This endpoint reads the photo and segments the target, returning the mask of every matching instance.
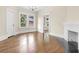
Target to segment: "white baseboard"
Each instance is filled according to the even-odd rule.
[[[22,33],[30,32],[34,32],[38,30],[35,29],[34,30],[22,31],[16,32],[15,36],[16,35]]]
[[[64,38],[64,36],[51,33],[49,33],[49,35],[58,37],[63,38]]]
[[[8,38],[8,34],[5,34],[0,36],[0,41],[2,41]],[[50,35],[62,38],[64,38],[64,36],[58,35],[51,33],[48,34]],[[16,34],[24,33],[29,32],[33,32],[37,30],[32,30],[34,31],[27,31],[17,32]],[[41,32],[39,33],[44,33],[42,32]]]
[[[8,38],[8,35],[6,34],[0,36],[0,41],[2,41]]]
[[[62,35],[52,34],[54,33],[49,33],[49,35],[58,37],[63,38],[64,38],[64,34],[62,37]],[[43,33],[42,31],[38,31],[38,32]]]
[[[7,34],[2,34],[4,35],[0,35],[0,41],[2,41],[8,38],[10,36]],[[35,32],[37,30],[33,29],[35,30],[25,31],[16,32],[15,35],[22,33],[31,32]]]

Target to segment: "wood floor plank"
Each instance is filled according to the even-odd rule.
[[[59,38],[54,38],[50,36],[49,41],[48,43],[45,42],[43,38],[43,34],[38,32],[30,32],[32,33],[27,33],[21,34],[14,36],[11,37],[6,39],[6,40],[1,41],[0,44],[0,52],[3,53],[27,53],[25,52],[32,53],[60,53],[64,52],[64,47],[60,45],[61,44],[57,42],[59,41],[55,40]]]

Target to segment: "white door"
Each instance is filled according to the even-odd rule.
[[[14,28],[15,29],[14,25],[15,21],[14,23],[15,18],[15,14],[12,9],[7,9],[7,30],[8,36],[11,36],[15,34]]]

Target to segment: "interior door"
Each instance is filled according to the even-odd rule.
[[[44,34],[44,40],[47,42],[49,42],[49,16],[47,14],[44,18],[44,26],[43,24],[44,30],[43,28]]]
[[[15,15],[12,9],[7,9],[7,30],[8,36],[10,36],[14,35],[15,31],[13,30],[15,29],[14,26]]]

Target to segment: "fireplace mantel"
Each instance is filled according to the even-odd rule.
[[[69,41],[68,40],[68,31],[70,31],[77,32],[78,34],[78,48],[79,50],[79,23],[65,23],[64,26],[64,36],[65,40]]]

